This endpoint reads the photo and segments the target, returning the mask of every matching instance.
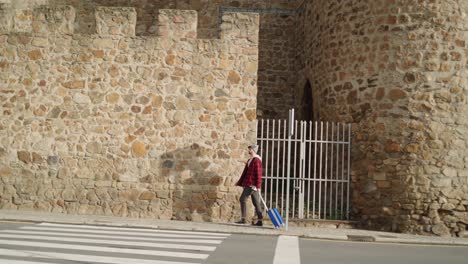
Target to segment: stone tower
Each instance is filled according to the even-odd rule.
[[[423,1],[411,0],[366,0],[362,1],[314,0],[306,2],[299,15],[298,35],[301,39],[298,59],[302,62],[298,72],[302,79],[297,85],[297,95],[308,79],[311,83],[316,109],[322,119],[353,123],[352,177],[353,191],[352,200],[355,216],[369,227],[405,232],[463,235],[467,231],[468,219],[468,89],[467,82],[468,44],[468,1],[442,0]]]

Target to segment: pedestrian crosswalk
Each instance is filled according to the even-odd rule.
[[[0,263],[23,264],[40,264],[51,263],[55,264],[68,263],[84,263],[129,264],[133,263],[148,264],[177,264],[202,263],[231,234],[203,232],[129,228],[83,225],[76,225],[41,223],[41,224],[23,226],[18,229],[0,230]]]

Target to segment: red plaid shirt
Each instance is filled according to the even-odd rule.
[[[239,180],[236,185],[244,187],[249,186],[255,186],[259,189],[261,189],[262,181],[262,160],[256,157],[251,161],[250,165],[248,165],[248,161],[246,164],[242,174]]]

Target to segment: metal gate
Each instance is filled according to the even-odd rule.
[[[349,219],[350,171],[351,125],[347,124],[324,122],[300,121],[294,120],[294,110],[290,110],[289,120],[257,120],[258,136],[257,141],[260,148],[259,152],[263,162],[263,177],[262,194],[269,207],[276,207],[284,217],[287,228],[289,218],[302,219],[321,219],[340,220]]]

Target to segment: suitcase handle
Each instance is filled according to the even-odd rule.
[[[269,210],[266,204],[266,203],[262,197],[261,193],[258,191],[259,198],[260,198],[267,212]]]

